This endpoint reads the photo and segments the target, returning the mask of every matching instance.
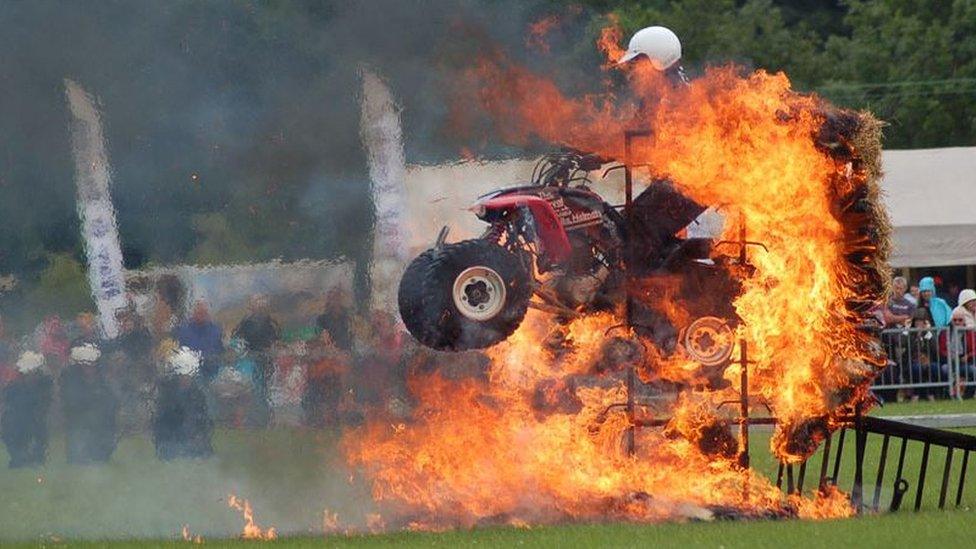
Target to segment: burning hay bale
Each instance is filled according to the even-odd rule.
[[[828,154],[838,167],[829,180],[831,215],[841,223],[844,237],[840,251],[844,259],[846,271],[842,280],[847,290],[843,313],[851,332],[849,343],[857,349],[855,357],[838,355],[830,358],[832,364],[831,373],[824,388],[824,397],[830,414],[782,422],[774,440],[783,450],[783,456],[791,460],[802,459],[812,454],[829,433],[829,416],[835,417],[849,412],[853,405],[865,399],[869,383],[887,362],[878,337],[880,327],[869,312],[889,291],[888,260],[892,244],[892,229],[881,195],[881,155],[882,123],[869,113],[840,110],[824,103],[821,107],[824,121],[816,138],[818,148]]]

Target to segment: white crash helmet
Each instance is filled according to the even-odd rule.
[[[201,359],[201,354],[185,346],[175,350],[170,356],[168,360],[168,365],[172,373],[179,375],[191,376],[196,374],[199,369]]]
[[[668,28],[660,26],[651,26],[639,30],[632,36],[625,54],[618,60],[618,64],[626,63],[641,55],[645,55],[657,70],[664,71],[675,65],[681,59],[681,44],[676,34]]]
[[[25,351],[20,356],[16,363],[16,369],[24,375],[45,365],[45,356],[39,353],[31,351]]]

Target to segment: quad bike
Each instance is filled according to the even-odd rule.
[[[399,311],[407,329],[421,343],[437,350],[456,351],[486,348],[506,339],[518,328],[530,305],[567,319],[589,311],[620,310],[628,289],[632,293],[631,322],[640,336],[650,338],[666,355],[682,349],[688,356],[720,374],[732,353],[732,333],[737,322],[731,300],[738,292],[736,280],[720,262],[709,260],[712,240],[682,238],[677,234],[707,209],[679,193],[668,181],[656,181],[634,200],[628,212],[609,204],[589,188],[587,174],[612,161],[569,149],[542,157],[529,184],[495,191],[480,197],[470,210],[489,226],[480,238],[446,244],[446,226],[434,246],[418,256],[407,268],[399,285]],[[683,323],[667,317],[654,299],[680,299],[687,312]],[[625,285],[628,273],[637,284]]]

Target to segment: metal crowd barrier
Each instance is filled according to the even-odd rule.
[[[964,393],[971,393],[970,386],[976,386],[976,328],[955,329],[952,344],[955,350],[954,357],[954,368],[958,398],[962,398]]]
[[[960,377],[960,359],[959,352],[963,347],[963,334],[958,330],[948,327],[940,328],[898,328],[881,331],[881,342],[888,354],[888,366],[875,379],[872,388],[876,391],[896,391],[902,389],[912,389],[916,396],[924,396],[933,395],[937,397],[954,396],[961,399],[957,381],[963,381]],[[976,385],[976,362],[972,362],[974,367],[967,371],[972,384]]]

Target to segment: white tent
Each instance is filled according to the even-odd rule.
[[[976,264],[976,147],[883,151],[883,186],[886,202],[894,229],[895,246],[890,262],[893,267],[915,267],[969,265]]]

